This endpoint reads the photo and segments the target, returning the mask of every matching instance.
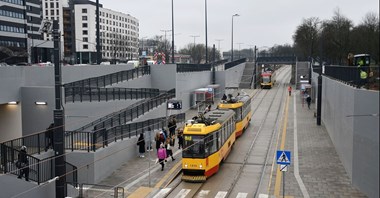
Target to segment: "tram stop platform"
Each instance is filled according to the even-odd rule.
[[[289,113],[288,128],[294,128],[293,124],[293,105],[297,106],[296,114],[298,133],[298,142],[299,164],[299,175],[303,182],[303,186],[297,182],[297,178],[293,174],[293,168],[291,167],[287,175],[286,190],[286,197],[367,197],[353,187],[347,174],[336,152],[333,144],[324,126],[317,126],[313,111],[316,111],[314,102],[309,110],[306,104],[304,106],[298,90],[291,95],[289,106]],[[136,158],[127,162],[118,169],[111,175],[98,184],[124,188],[124,197],[137,198],[153,197],[158,192],[163,190],[177,174],[181,167],[181,149],[178,149],[178,139],[173,147],[174,161],[169,158],[163,171],[161,171],[161,165],[156,162],[156,151],[147,151],[144,158],[140,158],[136,152]],[[283,197],[275,194],[274,185],[272,181],[271,191],[267,194],[261,193],[259,197],[263,198],[270,197]],[[186,112],[186,120],[190,119],[199,113],[197,109],[191,109]],[[91,197],[105,197],[105,192],[93,190]],[[258,90],[235,90],[235,94],[238,91],[247,93],[252,97]],[[290,145],[294,144],[293,134],[290,133],[286,143]],[[218,100],[212,107],[212,109],[216,108]]]

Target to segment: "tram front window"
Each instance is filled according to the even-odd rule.
[[[204,148],[204,136],[188,135],[184,135],[184,148],[182,154],[183,157],[186,158],[203,158],[205,153]]]
[[[269,76],[265,76],[262,78],[264,84],[265,83],[269,83],[270,81],[270,77]]]

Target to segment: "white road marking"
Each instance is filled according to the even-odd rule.
[[[202,190],[194,197],[197,198],[203,198],[207,197],[207,196],[210,191],[208,190]]]
[[[165,189],[161,189],[153,198],[160,198],[165,196],[171,189],[172,188],[163,188]]]
[[[183,189],[174,197],[177,198],[185,198],[187,195],[191,190],[192,189]]]
[[[246,198],[248,194],[249,193],[238,193],[236,198]]]
[[[297,104],[296,101],[296,97],[293,97],[294,101],[293,105],[294,107],[294,174],[297,181],[299,185],[304,198],[308,198],[310,197],[306,188],[299,174],[299,170],[298,151],[298,139],[297,132],[298,134],[297,123],[297,115],[296,108]]]
[[[220,191],[216,194],[215,198],[224,198],[227,194],[227,192],[225,191]]]
[[[270,197],[266,194],[259,194],[259,198],[267,198]]]

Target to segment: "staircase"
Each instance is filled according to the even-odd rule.
[[[239,85],[239,88],[242,89],[250,89],[252,86],[254,72],[255,66],[256,65],[252,62],[247,62],[245,66],[245,68],[242,75],[241,81]]]

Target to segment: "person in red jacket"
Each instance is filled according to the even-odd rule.
[[[291,96],[292,88],[290,85],[288,88],[289,96]]]

